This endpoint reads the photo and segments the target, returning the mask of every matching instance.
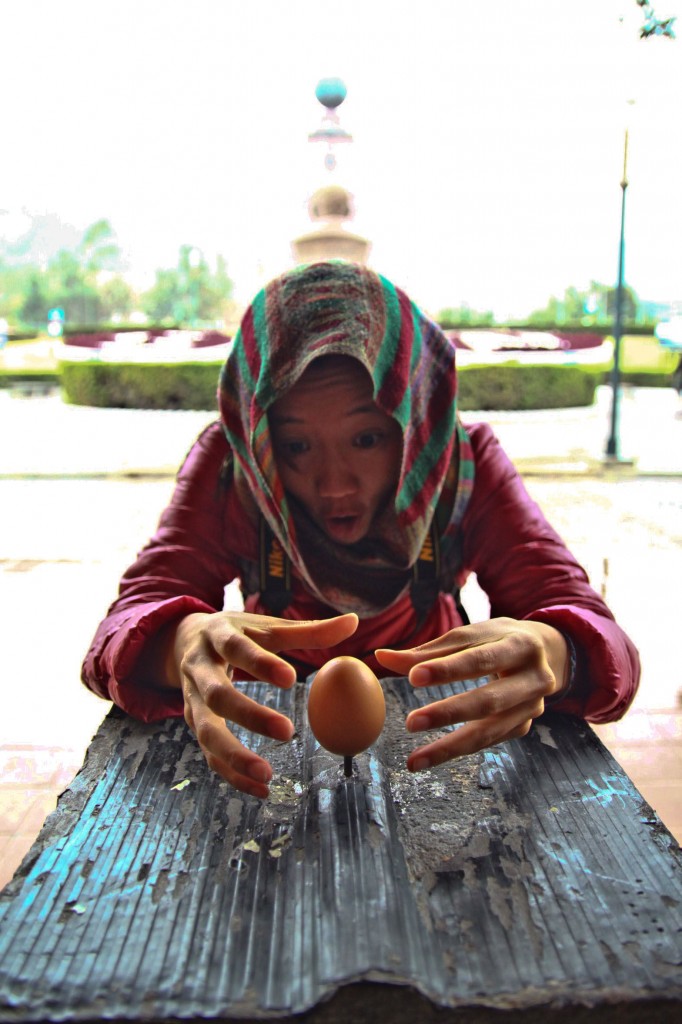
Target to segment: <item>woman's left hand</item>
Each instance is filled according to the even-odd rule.
[[[537,621],[498,618],[455,628],[437,639],[405,651],[382,649],[375,652],[380,664],[391,671],[407,675],[413,687],[425,687],[487,676],[489,681],[472,691],[451,696],[410,712],[406,720],[407,730],[416,733],[462,723],[461,727],[412,752],[406,764],[411,771],[426,770],[451,759],[527,734],[534,719],[544,712],[544,699],[564,688],[568,662],[567,646],[563,635],[553,627]]]

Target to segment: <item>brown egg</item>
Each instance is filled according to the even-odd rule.
[[[381,733],[385,719],[385,702],[382,688],[374,672],[360,660],[347,656],[340,656],[331,660],[319,669],[311,685],[308,700],[308,720],[313,733],[320,744],[334,754],[350,757],[361,752],[371,745]]]

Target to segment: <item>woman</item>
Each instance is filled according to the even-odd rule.
[[[547,706],[597,722],[619,718],[630,704],[640,679],[637,652],[568,550],[535,505],[486,423],[463,427],[456,414],[455,349],[441,331],[386,279],[353,263],[329,262],[298,268],[273,281],[256,298],[245,315],[220,379],[220,421],[206,428],[189,453],[156,535],[122,578],[119,595],[98,630],[82,670],[87,686],[144,721],[184,713],[211,767],[241,791],[265,798],[272,773],[268,762],[236,740],[231,723],[284,742],[292,737],[293,724],[283,715],[246,697],[231,680],[250,676],[279,687],[290,687],[336,654],[353,654],[384,674],[406,674],[416,687],[487,676],[486,684],[411,712],[405,724],[414,733],[466,723],[411,753],[407,766],[415,772],[525,733]],[[457,595],[471,571],[490,598],[492,619],[469,625]],[[244,611],[223,610],[224,587],[238,578],[244,598]]]

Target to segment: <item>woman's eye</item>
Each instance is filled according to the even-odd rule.
[[[293,457],[301,455],[308,451],[309,446],[303,441],[292,440],[280,442],[279,447],[283,454],[289,457]]]
[[[381,441],[381,434],[377,431],[368,431],[357,436],[355,440],[355,446],[364,449],[369,449],[375,447]]]

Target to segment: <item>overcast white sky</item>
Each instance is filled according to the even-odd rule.
[[[653,0],[658,17],[677,15],[677,40],[637,38],[642,15],[634,0],[348,0],[344,3],[288,0],[0,0],[0,211],[0,234],[9,237],[21,228],[20,212],[53,213],[80,230],[103,216],[111,221],[137,283],[147,285],[155,267],[174,265],[181,243],[197,244],[211,259],[221,251],[243,302],[264,281],[290,264],[289,239],[308,228],[305,200],[310,191],[327,180],[320,147],[306,142],[323,115],[313,93],[320,76],[341,76],[349,92],[340,117],[355,139],[338,171],[356,195],[357,226],[373,239],[372,262],[431,312],[463,302],[503,314],[524,314],[567,286],[616,280],[625,118],[632,113],[626,220],[626,279],[643,299],[682,300],[682,0]]]

